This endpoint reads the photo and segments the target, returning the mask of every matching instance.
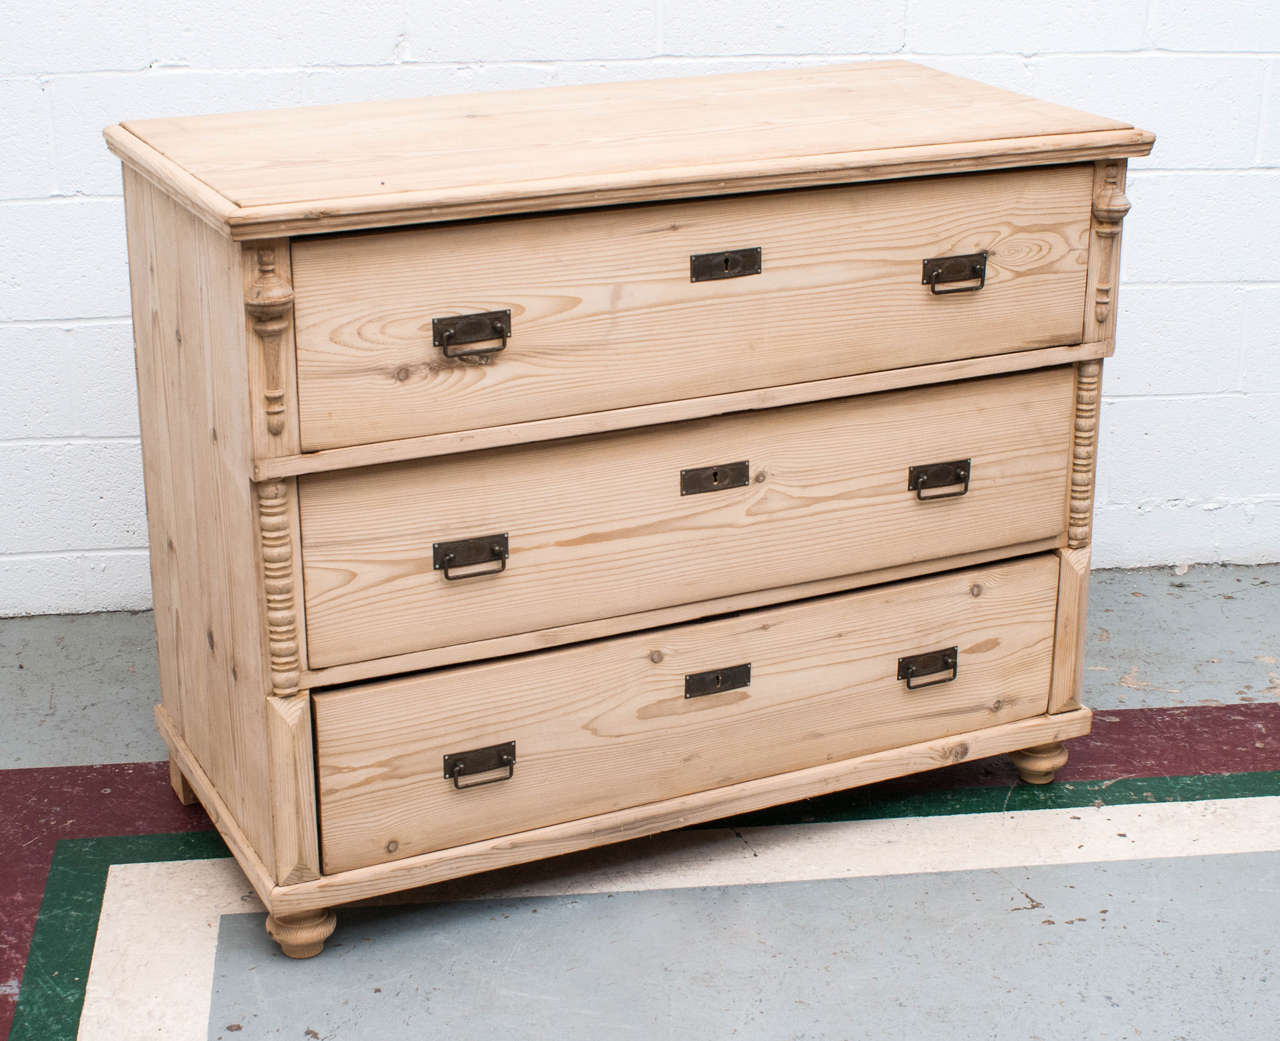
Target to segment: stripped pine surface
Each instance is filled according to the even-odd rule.
[[[706,420],[660,428],[357,471],[299,477],[309,655],[312,668],[454,644],[758,590],[1053,537],[1064,531],[1074,382],[1068,367],[997,378]],[[447,581],[433,566],[432,544],[506,532],[511,551],[505,572],[466,581]],[[971,458],[969,493],[942,501],[920,502],[907,486],[910,466]],[[681,495],[681,470],[747,460],[752,483],[704,494]]]
[[[1058,566],[1054,554],[706,622],[314,695],[324,871],[331,873],[510,833],[991,726],[1045,712],[1049,687]],[[511,780],[459,793],[438,769],[444,755],[515,740],[517,761]],[[910,690],[898,676],[898,658],[958,646],[955,680]],[[744,665],[750,670],[743,686],[688,698],[686,675]]]
[[[375,678],[546,649],[623,633],[669,626],[704,618],[874,586],[922,576],[939,570],[934,561],[919,561],[904,565],[688,603],[611,618],[591,620],[443,647],[303,671],[303,685],[311,690]],[[947,568],[957,569],[1059,549],[1063,540],[1060,536],[948,557]]]
[[[241,250],[133,172],[125,170],[127,226],[152,584],[164,708],[200,765],[220,791],[230,814],[267,865],[275,862],[264,695],[272,688],[267,666],[268,627],[258,560],[259,542],[252,487],[246,477],[253,446],[248,401]]]
[[[1125,158],[1150,150],[1150,133],[899,61],[543,91],[130,122],[105,131],[123,160],[163,701],[155,710],[178,794],[199,799],[270,913],[266,929],[290,957],[315,956],[334,927],[333,905],[987,756],[1012,753],[1024,779],[1047,782],[1068,757],[1060,742],[1088,733],[1093,714],[1077,704],[1086,554],[1092,505],[1096,376],[1111,347]],[[441,736],[462,752],[515,723],[526,733],[515,779],[460,796],[429,764]],[[713,652],[712,675],[737,665],[745,647],[756,677],[698,699],[663,690]],[[955,646],[962,672],[912,689],[897,659],[930,651],[946,672]],[[698,256],[761,256],[698,276]],[[669,647],[644,646],[667,611]],[[449,342],[438,322],[471,323]],[[927,496],[906,475],[930,470]],[[385,679],[431,659],[436,670]]]
[[[1111,356],[1115,350],[1113,341],[1096,341],[868,373],[667,402],[455,432],[256,459],[252,468],[255,481],[396,462],[643,427],[719,415],[849,397],[1042,368]]]
[[[297,376],[303,449],[316,450],[614,409],[1078,342],[1084,303],[1093,166],[1083,165],[715,199],[295,241],[293,249],[297,326]],[[510,310],[507,346],[484,360],[446,358],[433,341],[434,318]],[[987,251],[986,283],[980,291],[936,295],[921,280],[924,259]],[[746,247],[762,249],[760,274],[696,282],[690,279],[690,255]]]
[[[1127,124],[1028,97],[907,62],[890,61],[673,79],[205,116],[128,121],[105,132],[111,150],[235,236],[249,238],[665,197],[699,195],[1041,163],[1056,163],[1148,154],[1154,137]]]

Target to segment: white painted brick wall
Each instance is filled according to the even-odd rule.
[[[997,0],[658,0],[410,2],[323,0],[283,7],[254,0],[121,0],[112,4],[42,0],[9,5],[0,44],[0,597],[0,614],[146,607],[149,597],[119,171],[102,144],[101,127],[125,118],[697,73],[895,55],[1139,123],[1160,135],[1154,156],[1132,164],[1117,357],[1106,369],[1095,561],[1103,565],[1280,560],[1280,4],[1257,0],[1078,0],[1066,5]]]

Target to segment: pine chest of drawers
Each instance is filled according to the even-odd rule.
[[[179,796],[202,802],[270,911],[267,927],[292,957],[318,953],[344,902],[1008,751],[1027,782],[1049,782],[1091,717],[1079,701],[1101,361],[1112,353],[1126,159],[1150,151],[1150,133],[905,63],[889,63],[129,123],[105,131],[123,164],[150,542],[163,701],[156,711]]]

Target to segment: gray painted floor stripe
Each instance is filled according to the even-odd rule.
[[[208,1037],[224,1041],[317,1036],[322,1039],[419,1038],[597,1041],[601,1038],[920,1041],[942,1035],[1001,1041],[1230,1038],[1234,1041],[1272,1037],[1280,1005],[1275,938],[1280,920],[1280,852],[497,900],[346,911],[342,929],[321,958],[301,966],[274,955],[258,915],[227,915],[221,921]]]

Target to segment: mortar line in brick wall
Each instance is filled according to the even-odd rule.
[[[21,447],[40,447],[85,444],[137,444],[141,441],[139,435],[61,435],[57,436],[8,438],[0,436],[0,448]]]
[[[1201,392],[1169,393],[1135,394],[1104,394],[1103,402],[1139,401],[1159,401],[1180,402],[1229,398],[1243,400],[1280,399],[1280,391],[1247,391],[1238,389],[1205,393]]]
[[[1280,287],[1280,281],[1273,280],[1267,281],[1254,281],[1235,279],[1216,281],[1212,280],[1190,281],[1175,281],[1171,280],[1153,281],[1140,281],[1126,280],[1124,284],[1126,289],[1164,288],[1175,288],[1182,289],[1191,288],[1236,287],[1253,289],[1258,288],[1264,289]]]
[[[0,206],[13,206],[43,204],[65,204],[87,202],[120,202],[123,194],[71,194],[57,193],[41,197],[14,197],[0,198]]]
[[[591,57],[566,60],[561,59],[464,62],[398,61],[393,57],[384,62],[357,64],[306,64],[282,66],[153,65],[129,69],[107,68],[39,72],[0,77],[0,81],[31,79],[42,82],[88,76],[151,76],[201,74],[254,75],[283,73],[392,71],[416,67],[460,72],[481,67],[512,69],[634,68],[675,63],[690,65],[707,64],[726,65],[768,62],[832,63],[900,59],[925,63],[1007,58],[1022,61],[1053,59],[1160,57],[1171,59],[1246,59],[1273,60],[1280,57],[1280,51],[1202,51],[1147,48],[1129,50],[946,52],[909,51],[900,48],[880,51],[717,54],[684,54],[666,52],[639,58]]]
[[[148,554],[147,546],[121,546],[119,547],[82,548],[70,548],[53,550],[35,551],[0,552],[0,562],[28,560],[40,560],[61,557],[89,556],[94,557],[127,556],[144,556]]]
[[[1160,57],[1173,59],[1188,58],[1255,58],[1264,60],[1275,58],[1280,51],[1209,51],[1175,50],[1159,48],[1140,48],[1128,50],[1122,49],[1073,51],[1043,51],[1017,52],[1013,51],[956,53],[942,52],[901,52],[902,59],[926,62],[933,60],[969,60],[985,58],[1015,58],[1034,61],[1038,59],[1109,57],[1125,58],[1142,57]]]
[[[1117,511],[1149,510],[1154,508],[1193,509],[1213,508],[1217,509],[1241,506],[1261,506],[1280,505],[1280,495],[1270,495],[1239,497],[1224,497],[1208,498],[1172,495],[1160,498],[1147,496],[1130,499],[1110,499],[1098,505],[1100,512]]]
[[[0,328],[35,328],[54,327],[77,328],[116,325],[131,325],[131,316],[126,314],[115,316],[67,317],[35,319],[0,319]]]
[[[1252,166],[1248,167],[1217,168],[1209,167],[1187,168],[1170,168],[1152,167],[1129,170],[1129,182],[1137,180],[1149,180],[1159,177],[1177,176],[1182,177],[1200,177],[1222,175],[1254,177],[1261,176],[1275,176],[1280,174],[1280,166]]]
[[[1162,498],[1145,497],[1129,499],[1111,499],[1097,505],[1096,512],[1100,514],[1113,513],[1143,513],[1158,509],[1214,511],[1242,507],[1280,507],[1280,496],[1264,496],[1233,498],[1201,498],[1173,495]],[[1259,549],[1259,552],[1275,552],[1271,549]],[[1228,563],[1240,561],[1223,560],[1218,562]]]

